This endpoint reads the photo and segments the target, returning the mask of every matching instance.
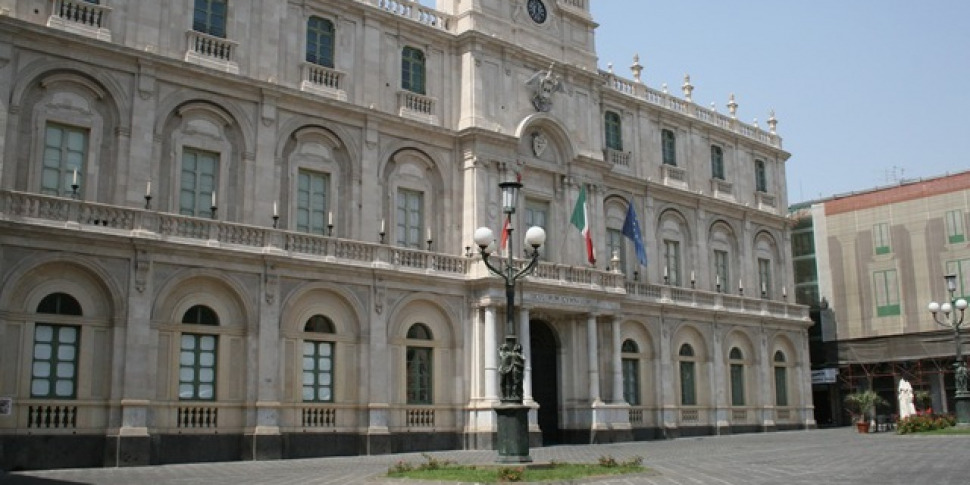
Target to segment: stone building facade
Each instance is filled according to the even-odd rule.
[[[693,104],[689,79],[681,97],[643,85],[635,62],[632,81],[597,69],[589,0],[439,0],[436,10],[405,0],[302,1],[208,0],[144,1],[0,0],[0,296],[0,464],[6,469],[281,458],[493,446],[498,395],[496,361],[506,294],[471,247],[475,227],[502,228],[499,182],[520,177],[524,186],[512,227],[544,226],[548,236],[537,271],[521,284],[517,325],[526,356],[525,395],[533,444],[595,442],[812,427],[814,423],[810,392],[805,307],[785,300],[793,283],[785,182],[785,153],[772,115],[768,131],[738,121],[733,100],[725,114]],[[569,221],[581,189],[586,192],[597,263],[587,263],[583,239]],[[648,265],[638,264],[634,243],[621,231],[631,203],[640,221]]]

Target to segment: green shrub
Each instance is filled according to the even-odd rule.
[[[610,455],[604,455],[599,457],[599,464],[604,467],[610,468],[619,466],[619,464],[615,458]]]
[[[523,467],[503,467],[498,470],[498,480],[501,482],[521,482],[524,478],[524,474],[525,472]]]
[[[943,429],[956,425],[956,420],[954,416],[950,415],[926,414],[917,414],[901,419],[897,421],[897,434],[904,434],[913,433]]]

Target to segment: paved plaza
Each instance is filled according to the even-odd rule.
[[[619,460],[641,455],[652,472],[615,478],[581,480],[577,482],[610,485],[653,484],[662,485],[856,484],[890,485],[895,484],[970,484],[970,436],[902,436],[891,433],[858,435],[852,427],[821,430],[684,438],[673,440],[585,446],[560,446],[532,449],[532,456],[537,461],[595,462],[601,456],[610,455]],[[203,483],[207,485],[269,484],[374,485],[427,483],[414,481],[392,480],[381,477],[390,465],[400,460],[416,463],[424,461],[420,454],[389,455],[270,461],[172,465],[129,468],[53,470],[0,475],[0,483],[35,485],[48,484],[127,484],[150,485]],[[464,463],[492,463],[496,453],[489,451],[448,451],[431,453],[436,457]]]

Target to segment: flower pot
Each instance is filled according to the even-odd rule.
[[[859,421],[855,423],[857,428],[858,433],[863,433],[867,434],[869,432],[870,424],[868,421]]]

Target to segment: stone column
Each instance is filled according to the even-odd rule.
[[[611,325],[612,336],[613,388],[613,403],[620,404],[626,403],[623,392],[622,357],[622,341],[620,331],[620,317],[614,315]]]
[[[678,418],[677,414],[679,409],[675,383],[679,378],[676,367],[677,363],[674,358],[670,326],[661,311],[659,326],[659,332],[660,336],[658,362],[656,379],[660,384],[660,393],[658,401],[661,411],[659,418],[659,424],[663,431],[665,438],[677,438]]]
[[[499,402],[498,390],[497,355],[498,351],[496,332],[496,310],[494,305],[489,305],[484,308],[484,331],[483,346],[484,358],[485,400],[492,402]]]
[[[720,325],[715,321],[712,326],[711,337],[711,356],[708,363],[711,379],[710,386],[713,406],[715,410],[714,416],[716,429],[719,435],[723,432],[730,433],[730,403],[728,396],[729,382],[726,378],[727,372],[727,363],[724,355]]]
[[[602,404],[600,393],[599,378],[597,328],[597,316],[594,314],[589,314],[587,320],[587,342],[588,358],[589,380],[589,398],[592,405]]]
[[[523,402],[528,405],[534,403],[532,388],[531,344],[529,315],[531,310],[526,306],[521,304],[519,318],[518,341],[522,347],[522,351],[525,358],[525,364],[523,380]]]
[[[775,420],[777,411],[774,406],[775,404],[772,398],[773,381],[772,378],[772,357],[770,354],[766,329],[762,326],[761,328],[759,342],[759,375],[762,385],[762,390],[759,404],[762,408],[761,417],[761,424],[763,431],[769,431],[774,429],[776,424]]]

